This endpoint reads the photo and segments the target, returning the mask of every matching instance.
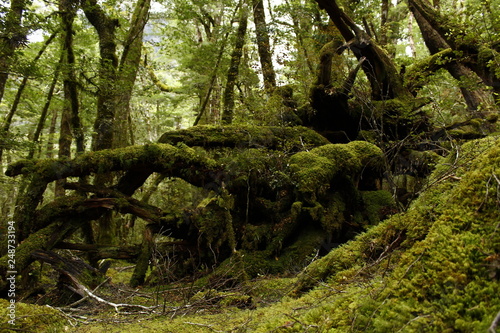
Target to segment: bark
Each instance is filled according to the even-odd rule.
[[[59,4],[59,8],[61,15],[61,25],[63,29],[62,53],[63,61],[63,79],[64,101],[60,123],[59,139],[58,146],[58,154],[59,158],[71,158],[71,147],[74,132],[72,126],[74,116],[78,117],[79,104],[78,93],[76,86],[74,70],[75,60],[73,49],[73,22],[76,15],[76,7],[73,7],[71,3],[65,0],[61,0]],[[56,181],[55,196],[63,196],[65,193],[64,188],[65,179],[60,179]],[[81,135],[80,142],[83,143],[83,135]],[[83,147],[78,148],[83,149]]]
[[[233,51],[231,55],[231,59],[227,75],[227,79],[223,99],[223,104],[222,123],[226,125],[231,124],[234,117],[234,107],[235,103],[234,90],[239,73],[239,68],[243,51],[243,47],[245,43],[245,39],[247,28],[247,24],[248,18],[247,9],[243,6],[240,10],[239,26],[235,37],[236,41]]]
[[[118,20],[113,19],[106,14],[96,0],[83,0],[82,7],[87,18],[97,31],[99,42],[100,57],[99,80],[99,91],[97,101],[97,112],[96,119],[94,123],[94,136],[92,146],[92,150],[96,151],[104,149],[111,148],[113,143],[113,130],[115,113],[116,89],[118,61],[116,53],[117,48],[116,39],[116,29],[118,26]]]
[[[92,244],[78,244],[65,242],[61,242],[56,244],[55,248],[60,249],[68,249],[87,253],[92,254],[94,258],[98,260],[105,259],[115,259],[126,260],[135,259],[139,256],[140,250],[140,246],[124,246],[120,247],[116,246],[108,246]]]
[[[53,110],[52,114],[51,123],[49,128],[49,132],[47,141],[46,150],[46,155],[45,157],[50,159],[53,158],[54,145],[54,141],[56,129],[57,124],[58,112],[57,110]]]
[[[332,59],[340,43],[334,41],[327,44],[322,50],[320,68],[318,75],[317,84],[311,89],[311,105],[315,112],[301,114],[302,121],[306,126],[310,126],[324,136],[332,143],[347,142],[355,140],[359,131],[361,117],[355,114],[351,110],[348,102],[350,93],[355,81],[357,74],[365,60],[363,57],[356,67],[352,69],[343,83],[340,87],[336,88],[330,87]]]
[[[103,274],[77,257],[67,258],[60,255],[52,251],[43,250],[39,249],[32,252],[31,256],[35,259],[49,264],[59,273],[62,278],[60,281],[64,286],[69,287],[73,290],[78,290],[78,284],[82,284],[89,287],[94,288],[100,284],[104,279]],[[87,295],[83,294],[79,295],[83,297]]]
[[[140,251],[133,274],[130,280],[130,286],[133,288],[143,284],[145,279],[151,256],[152,244],[152,234],[150,229],[146,229],[143,236],[143,240]]]
[[[270,95],[276,86],[276,77],[273,65],[270,41],[268,33],[263,0],[253,0],[253,14],[256,31],[257,45],[262,71],[265,91]]]

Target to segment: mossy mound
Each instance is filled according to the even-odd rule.
[[[8,300],[0,299],[0,331],[5,333],[12,332],[64,332],[72,329],[67,319],[59,312],[55,309],[47,306],[42,306],[34,305],[18,302],[14,303],[15,311],[10,311],[9,306],[13,307]],[[10,314],[14,315],[14,320],[10,315]]]
[[[498,197],[500,162],[500,138],[490,138],[466,144],[456,155],[438,168],[431,179],[429,188],[411,207],[407,213],[396,215],[310,265],[299,278],[296,292],[307,290],[325,281],[333,288],[339,284],[346,285],[345,294],[332,306],[344,313],[344,321],[327,323],[334,333],[346,330],[369,332],[485,332],[500,308],[500,292],[498,258],[500,252],[499,213]],[[361,291],[357,285],[364,285],[365,289]]]

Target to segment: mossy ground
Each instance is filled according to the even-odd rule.
[[[74,332],[308,332],[485,332],[500,309],[500,222],[498,218],[500,207],[500,137],[490,137],[464,145],[439,166],[430,179],[427,188],[405,213],[397,214],[360,234],[354,239],[333,250],[322,258],[314,261],[296,277],[258,279],[240,284],[233,290],[206,290],[179,298],[181,293],[172,289],[170,295],[177,294],[178,298],[172,297],[173,303],[166,303],[166,311],[163,315],[139,314],[129,315],[108,310],[99,315],[100,322],[93,321],[70,328]],[[64,331],[64,325],[55,327],[53,331]],[[211,307],[199,300],[210,300]],[[126,302],[140,301],[137,296]],[[205,305],[196,307],[191,304]]]

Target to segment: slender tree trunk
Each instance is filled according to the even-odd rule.
[[[19,87],[12,105],[10,110],[6,118],[3,126],[1,130],[0,134],[6,137],[9,135],[10,127],[12,123],[13,118],[18,108],[21,98],[23,92],[29,80],[29,76],[27,73],[23,78],[23,79]],[[58,32],[54,32],[46,41],[33,60],[31,64],[35,64],[41,57],[47,48],[56,36]],[[3,150],[0,146],[0,164],[2,160]]]
[[[412,13],[409,14],[408,27],[408,34],[409,44],[411,52],[411,54],[413,58],[417,58],[417,50],[415,42],[414,35],[413,27],[414,17]]]
[[[238,77],[240,64],[246,35],[248,17],[247,10],[244,5],[240,10],[241,11],[239,24],[236,36],[235,46],[231,56],[231,60],[227,76],[226,85],[223,98],[223,103],[222,124],[231,124],[234,116],[234,107],[235,103],[234,90],[236,82]]]
[[[256,30],[256,34],[258,50],[263,75],[264,87],[267,93],[270,95],[276,86],[276,77],[273,65],[270,43],[265,15],[265,12],[263,4],[263,0],[253,0],[253,14]]]
[[[132,140],[129,129],[130,113],[130,102],[137,74],[139,69],[142,51],[143,37],[144,27],[147,21],[150,7],[150,0],[140,0],[137,4],[132,19],[132,24],[125,41],[124,50],[122,54],[117,74],[120,84],[117,84],[118,93],[116,105],[114,130],[113,139],[113,147],[115,148],[127,146],[131,144]]]
[[[33,142],[36,146],[39,142],[39,139],[45,123],[53,96],[59,78],[60,68],[63,61],[62,55],[59,63],[56,68],[54,75],[47,94],[47,98],[42,110],[37,127],[33,135]],[[27,158],[30,159],[34,157],[36,147],[31,147],[29,152]]]
[[[10,10],[6,13],[2,31],[0,31],[2,38],[0,38],[0,102],[2,101],[9,72],[12,62],[12,58],[16,49],[22,46],[26,43],[26,30],[22,26],[22,18],[23,12],[27,3],[23,0],[10,0]]]
[[[388,27],[389,19],[389,14],[390,4],[391,6],[390,0],[382,0],[381,3],[381,23],[380,27],[381,27],[379,35],[379,42],[382,47],[386,46],[388,42],[388,33],[389,25]]]
[[[51,159],[53,158],[54,154],[54,140],[56,131],[58,114],[58,110],[54,109],[53,112],[50,125],[49,130],[46,148],[46,158]]]

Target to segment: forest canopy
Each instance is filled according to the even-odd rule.
[[[72,322],[72,312],[100,308],[175,317],[221,306],[262,313],[264,331],[397,331],[495,331],[500,322],[498,287],[500,242],[498,221],[500,177],[498,168],[500,84],[500,3],[496,0],[383,0],[367,2],[340,0],[109,1],[83,0],[76,1],[13,0],[0,2],[0,152],[0,296],[20,312],[40,309],[32,304],[56,306]],[[47,322],[14,320],[0,323],[0,327],[24,331]],[[195,329],[220,327],[225,309]],[[247,331],[258,330],[250,318],[246,324],[231,323]],[[317,297],[338,305],[344,312],[320,302],[311,307]],[[145,300],[137,301],[136,288],[144,289]],[[123,303],[119,293],[127,293],[134,302]],[[291,316],[288,300],[301,311]],[[271,319],[271,311],[280,311],[279,320]]]

